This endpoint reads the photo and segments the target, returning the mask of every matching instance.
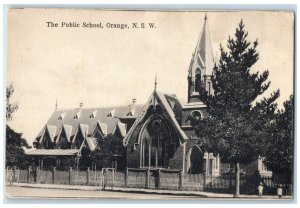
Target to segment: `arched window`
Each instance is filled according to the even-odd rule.
[[[150,121],[149,121],[143,129],[141,133],[141,166],[144,167],[162,167],[166,168],[168,167],[169,159],[170,137],[170,133],[166,124],[164,121],[159,118],[154,118]]]
[[[201,119],[202,118],[201,113],[200,111],[196,110],[194,111],[193,112],[192,110],[191,115],[193,118],[194,119],[197,121]]]
[[[189,151],[187,155],[188,158],[187,159],[188,164],[187,165],[187,172],[190,174],[196,174],[203,173],[204,168],[205,164],[205,160],[203,160],[203,154],[200,148],[196,146],[193,146]]]
[[[195,91],[198,92],[200,91],[201,83],[201,72],[199,68],[197,68],[195,72]]]

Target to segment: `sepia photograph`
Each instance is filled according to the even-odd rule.
[[[100,201],[105,199],[146,200],[195,200],[199,201],[216,200],[252,200],[248,203],[270,200],[274,203],[289,203],[294,199],[295,181],[294,113],[295,21],[295,11],[251,10],[247,11],[229,10],[132,10],[49,8],[10,8],[7,13],[6,38],[6,102],[4,192],[6,197],[12,202],[17,199],[96,199]]]

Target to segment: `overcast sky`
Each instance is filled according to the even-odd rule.
[[[31,145],[33,140],[55,110],[55,103],[57,99],[59,109],[76,108],[82,100],[84,107],[93,107],[127,105],[134,96],[138,103],[143,104],[153,91],[155,74],[158,76],[158,91],[175,94],[183,100],[187,101],[187,74],[190,61],[199,35],[203,26],[205,12],[143,12],[84,10],[23,9],[10,11],[8,18],[7,41],[7,83],[13,82],[15,90],[12,100],[19,102],[19,108],[14,117],[8,124],[18,132],[22,132]],[[293,13],[281,12],[208,12],[208,21],[214,53],[218,55],[220,43],[226,46],[226,41],[229,35],[233,36],[239,22],[242,18],[249,33],[248,40],[253,41],[258,37],[260,60],[252,67],[253,72],[269,69],[270,74],[271,87],[264,95],[268,97],[271,92],[279,88],[282,96],[278,99],[279,107],[293,92]],[[46,26],[49,21],[60,23],[65,22],[88,22],[97,23],[101,22],[105,29],[93,28],[51,28]],[[128,24],[131,28],[132,23],[155,23],[156,29],[109,29],[105,27],[107,22]]]

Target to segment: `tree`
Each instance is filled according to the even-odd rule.
[[[18,109],[18,104],[14,103],[11,103],[10,100],[11,97],[14,92],[14,89],[12,83],[6,88],[6,117],[7,121],[8,121],[12,120],[12,116],[14,112]]]
[[[27,155],[26,155],[24,150],[23,147],[24,147],[28,148],[28,144],[26,140],[22,138],[22,134],[16,132],[7,125],[6,128],[6,166],[10,167],[15,166],[21,168],[26,168],[30,165],[32,164],[31,158]]]
[[[258,61],[259,55],[256,49],[258,44],[257,40],[252,43],[247,41],[248,32],[245,32],[242,19],[236,30],[234,38],[229,37],[227,42],[228,52],[221,46],[220,49],[221,54],[219,62],[215,66],[213,70],[212,81],[212,86],[214,90],[214,94],[210,95],[205,91],[204,86],[200,88],[200,99],[207,105],[207,109],[209,114],[208,118],[198,121],[192,121],[192,125],[194,125],[196,132],[203,144],[203,148],[209,151],[219,153],[223,162],[236,164],[236,168],[237,180],[239,176],[239,163],[250,163],[265,151],[264,139],[269,133],[266,129],[275,113],[277,106],[275,102],[279,95],[279,90],[273,92],[269,98],[264,98],[260,101],[253,104],[257,99],[261,95],[267,90],[270,85],[267,81],[269,73],[267,70],[260,74],[259,72],[251,73],[251,67]],[[237,181],[237,186],[236,195],[239,196],[239,181]]]
[[[293,163],[294,133],[294,98],[292,94],[289,99],[284,104],[284,109],[280,111],[277,115],[275,120],[273,123],[272,130],[273,136],[269,143],[266,153],[265,157],[266,157],[265,163],[267,166],[267,168],[278,174],[283,173],[292,174]]]
[[[114,165],[113,164],[117,158],[116,156],[120,156],[122,155],[124,159],[125,151],[125,149],[122,142],[121,138],[115,135],[109,135],[106,137],[101,141],[99,141],[99,146],[100,148],[95,150],[95,151],[90,154],[92,161],[96,163],[98,168],[110,168]],[[123,161],[117,161],[119,162],[118,167],[118,169],[124,169],[126,160],[121,160]]]
[[[25,154],[24,147],[28,148],[29,147],[27,142],[23,137],[22,139],[22,134],[16,132],[7,125],[6,126],[6,166],[16,166],[22,168],[26,168],[30,163],[31,165],[31,158],[30,158]],[[6,117],[7,121],[11,121],[13,117],[13,113],[18,109],[18,104],[12,103],[10,101],[11,96],[13,95],[14,89],[12,84],[11,84],[7,87],[6,92]]]

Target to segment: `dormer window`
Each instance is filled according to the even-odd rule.
[[[90,116],[90,118],[95,118],[97,114],[97,110],[93,111],[93,112]]]
[[[65,111],[63,114],[62,112],[58,119],[59,120],[63,120],[66,114]]]
[[[132,110],[126,115],[129,116],[134,116],[135,112],[135,108],[130,109]]]
[[[75,116],[74,119],[79,119],[81,114],[81,111],[78,111]]]
[[[107,134],[107,124],[101,123],[99,121],[99,125],[103,135],[106,136]]]
[[[114,109],[112,110],[111,110],[107,116],[108,117],[114,117],[115,113],[115,109]]]

